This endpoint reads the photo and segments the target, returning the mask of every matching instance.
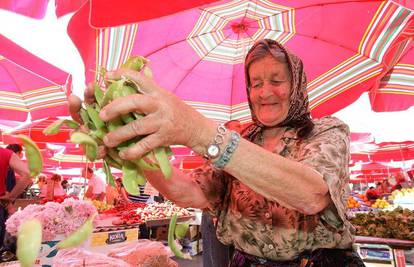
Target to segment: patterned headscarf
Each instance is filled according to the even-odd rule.
[[[254,44],[246,55],[245,64],[245,75],[247,92],[249,105],[252,115],[253,124],[244,131],[245,135],[251,136],[261,131],[265,126],[259,122],[254,112],[250,98],[250,85],[249,68],[253,62],[266,56],[271,55],[278,61],[287,63],[290,72],[291,86],[289,109],[287,116],[277,127],[285,127],[283,126],[299,129],[298,135],[301,137],[306,136],[313,128],[313,124],[308,107],[309,102],[306,89],[307,85],[306,81],[306,77],[301,59],[295,55],[286,50],[282,45],[275,41],[270,39],[263,39]]]

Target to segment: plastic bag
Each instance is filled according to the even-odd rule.
[[[108,254],[108,256],[115,258],[121,259],[130,264],[134,266],[143,267],[178,267],[178,264],[169,257],[173,256],[171,250],[162,243],[157,241],[151,241],[147,239],[140,239],[133,242],[129,242],[124,245],[111,250]]]
[[[74,248],[72,249],[68,249],[60,250],[57,254],[53,259],[53,267],[77,267],[86,266],[119,267],[133,267],[123,260],[109,257],[104,254],[91,252],[84,250],[84,248]]]

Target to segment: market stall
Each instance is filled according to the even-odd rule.
[[[31,204],[12,215],[7,222],[7,231],[14,236],[18,234],[18,230],[21,225],[32,218],[36,218],[40,220],[43,226],[42,233],[42,243],[39,255],[35,263],[38,266],[51,266],[59,250],[57,244],[63,240],[83,224],[93,214],[97,213],[93,223],[93,232],[86,242],[81,245],[81,248],[91,253],[101,253],[106,255],[124,246],[134,246],[136,241],[140,238],[140,228],[145,227],[151,227],[155,232],[159,226],[166,230],[173,215],[177,214],[178,217],[177,222],[195,222],[195,212],[190,210],[178,207],[170,202],[146,204],[144,203],[132,203],[115,206],[106,206],[104,207],[96,202],[80,200],[70,197],[65,199],[60,203],[52,201],[47,202],[43,204]],[[163,243],[167,241],[167,235],[154,235],[152,240]]]

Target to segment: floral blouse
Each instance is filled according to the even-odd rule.
[[[322,174],[329,188],[332,204],[316,215],[305,215],[297,211],[285,207],[258,194],[242,183],[224,172],[215,170],[208,166],[195,170],[193,174],[209,201],[210,212],[218,218],[217,225],[217,237],[224,244],[233,244],[235,248],[249,254],[274,260],[286,260],[293,259],[306,250],[313,250],[319,248],[350,248],[352,243],[351,225],[346,216],[346,198],[349,192],[348,182],[349,176],[348,170],[349,154],[349,131],[348,126],[338,119],[331,117],[327,117],[314,121],[315,128],[306,140],[296,138],[296,130],[287,128],[275,152],[283,156],[303,163],[313,168]],[[258,139],[252,141],[256,144],[260,143]]]

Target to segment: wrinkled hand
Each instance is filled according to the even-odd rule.
[[[153,80],[135,71],[120,69],[119,70],[107,73],[105,78],[112,79],[119,79],[123,76],[133,81],[139,86],[142,93],[116,99],[101,110],[100,114],[101,120],[108,121],[121,115],[133,112],[145,114],[146,116],[140,119],[134,121],[107,134],[104,139],[104,143],[109,147],[114,147],[122,142],[130,139],[136,136],[146,136],[134,145],[123,151],[120,156],[126,159],[135,159],[141,157],[146,153],[157,147],[177,144],[186,146],[195,149],[211,139],[215,133],[215,123],[201,115],[201,114],[174,95],[158,86]]]

